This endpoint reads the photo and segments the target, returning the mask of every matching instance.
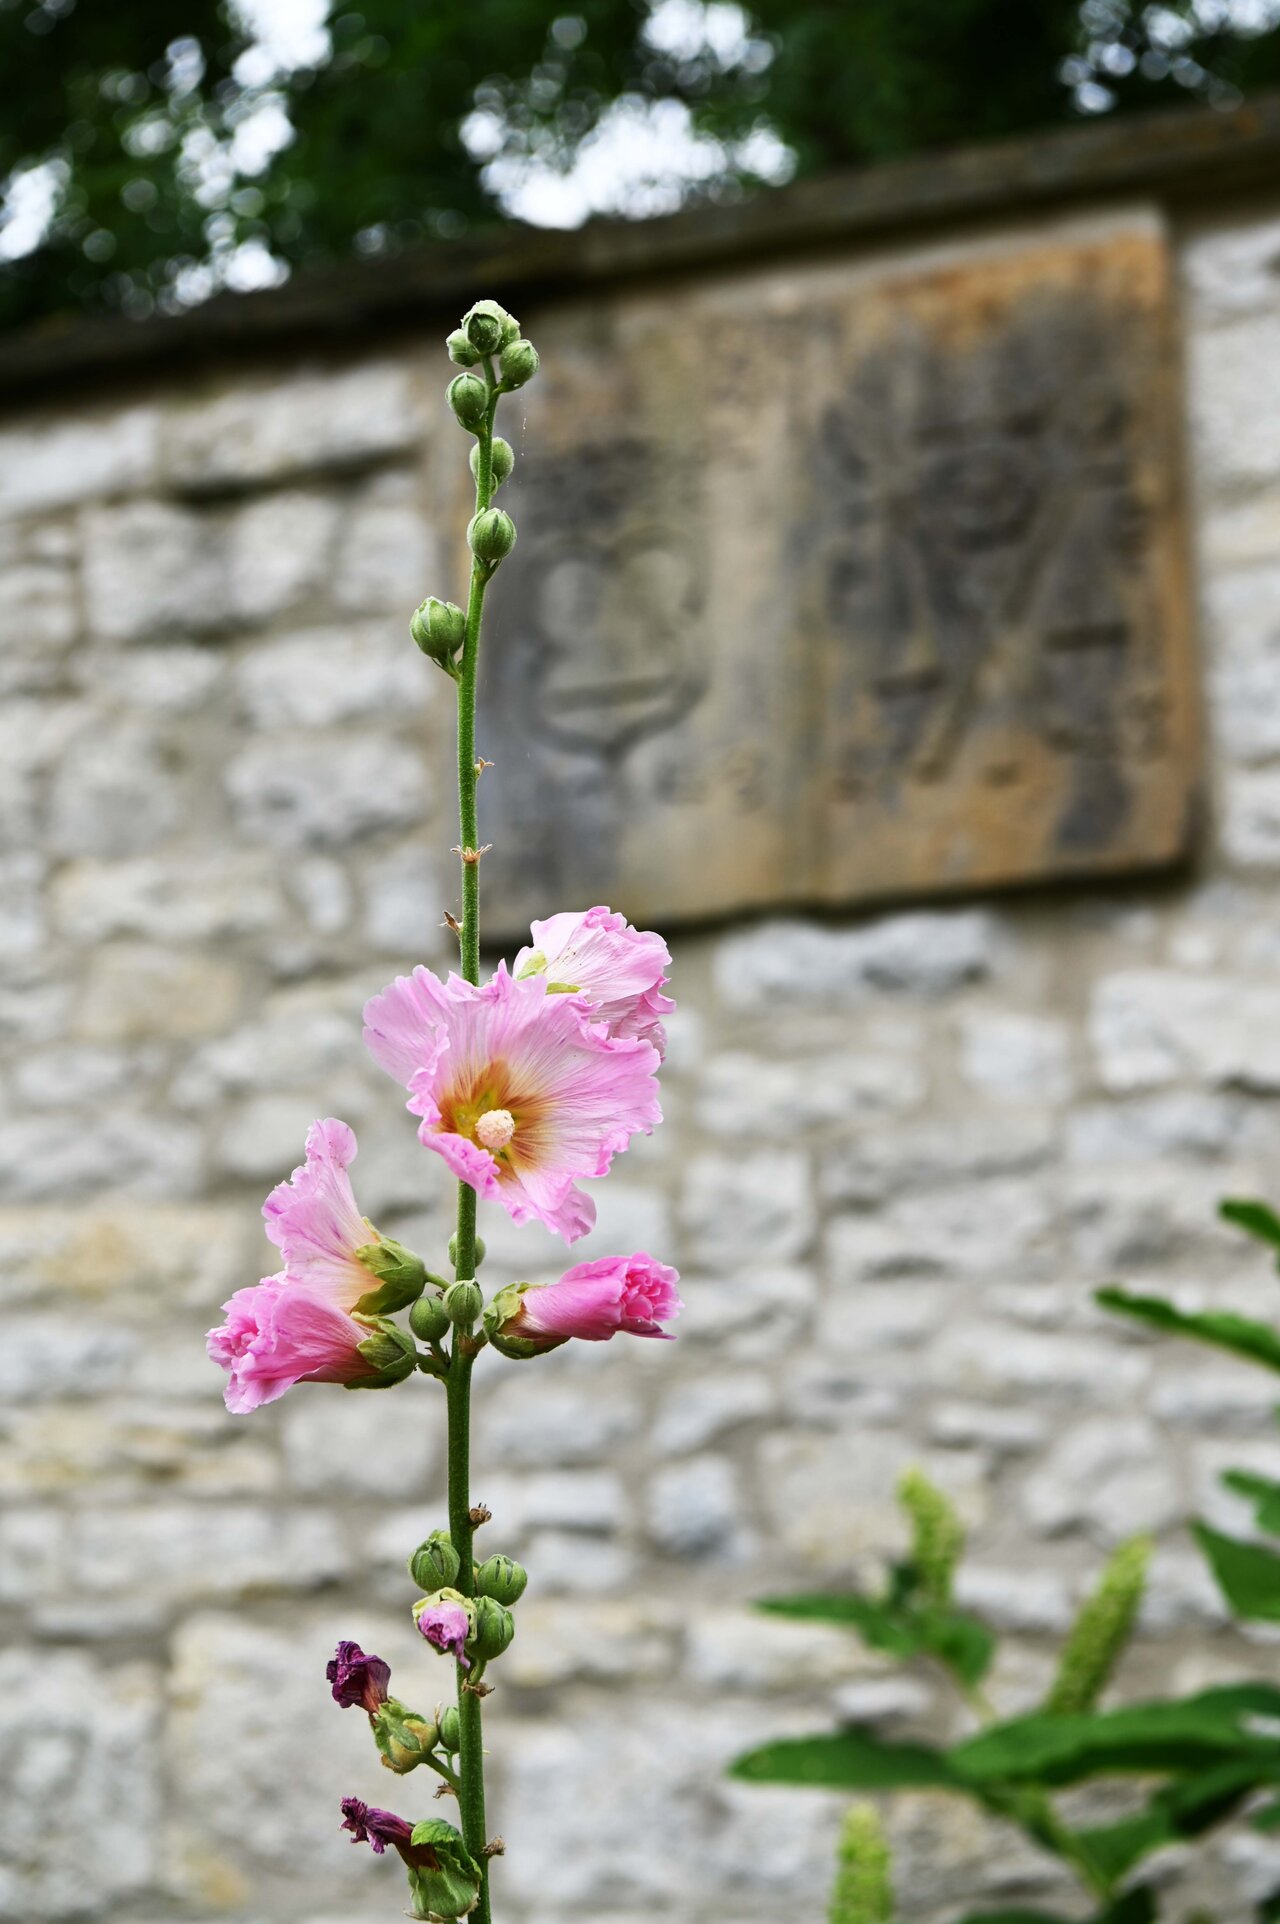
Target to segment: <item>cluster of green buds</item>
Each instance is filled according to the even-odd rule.
[[[521,335],[518,321],[493,300],[475,303],[446,341],[451,360],[464,370],[449,383],[446,398],[457,422],[476,439],[469,458],[476,489],[475,509],[466,534],[473,558],[473,593],[469,611],[432,596],[419,605],[410,623],[411,636],[419,649],[456,680],[460,675],[470,627],[478,625],[477,583],[482,587],[516,544],[516,527],[508,514],[492,505],[492,497],[514,471],[514,451],[508,442],[493,432],[499,398],[524,386],[538,371],[539,357],[531,342]]]
[[[409,1560],[409,1575],[426,1593],[413,1605],[413,1616],[420,1634],[439,1652],[452,1655],[468,1674],[468,1684],[476,1687],[487,1664],[504,1653],[513,1639],[515,1626],[511,1608],[524,1593],[528,1573],[510,1557],[494,1553],[473,1568],[470,1596],[455,1587],[461,1568],[461,1557],[447,1532],[437,1530],[420,1544]]]

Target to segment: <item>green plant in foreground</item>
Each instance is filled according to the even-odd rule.
[[[737,1759],[731,1770],[739,1779],[858,1792],[931,1789],[965,1797],[991,1816],[1005,1819],[1070,1869],[1091,1906],[1086,1924],[1151,1924],[1160,1917],[1158,1893],[1140,1875],[1144,1859],[1166,1846],[1200,1838],[1261,1793],[1280,1791],[1280,1749],[1270,1727],[1280,1715],[1280,1686],[1260,1681],[1214,1688],[1182,1700],[1101,1709],[1098,1704],[1129,1642],[1144,1592],[1151,1544],[1139,1537],[1117,1548],[1075,1616],[1043,1705],[1029,1714],[1003,1720],[982,1693],[996,1641],[983,1622],[951,1604],[952,1577],[963,1548],[963,1529],[947,1498],[918,1471],[909,1471],[898,1492],[913,1529],[910,1550],[891,1568],[883,1594],[806,1595],[765,1599],[759,1608],[789,1618],[838,1624],[856,1631],[870,1647],[903,1660],[929,1659],[946,1673],[978,1721],[974,1733],[951,1745],[888,1740],[866,1725],[767,1744]],[[893,1918],[887,1846],[856,1807],[844,1820],[830,1924],[873,1924]],[[1146,1801],[1135,1813],[1104,1824],[1074,1825],[1058,1807],[1059,1792],[1124,1777],[1143,1781]],[[1068,1924],[1058,1913],[1015,1908],[970,1912],[956,1924]],[[1263,1904],[1259,1923],[1280,1918],[1280,1904]]]

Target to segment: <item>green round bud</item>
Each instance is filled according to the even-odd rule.
[[[511,1611],[491,1597],[479,1596],[475,1603],[475,1627],[472,1635],[468,1640],[468,1647],[480,1661],[485,1662],[502,1654],[512,1642],[515,1628]]]
[[[495,565],[511,552],[516,542],[516,529],[512,519],[501,510],[490,508],[474,516],[468,526],[467,537],[472,551],[480,561]]]
[[[448,1287],[441,1301],[450,1321],[461,1326],[470,1327],[479,1315],[483,1306],[483,1294],[478,1284],[472,1280],[459,1280]]]
[[[450,1319],[440,1298],[434,1295],[424,1295],[415,1302],[410,1311],[408,1320],[410,1329],[415,1337],[430,1344],[438,1344],[450,1328]]]
[[[438,663],[448,663],[461,649],[465,639],[465,614],[456,604],[440,600],[433,596],[426,599],[415,611],[410,623],[411,637],[422,652]]]
[[[409,1574],[420,1588],[428,1592],[450,1587],[456,1580],[460,1567],[460,1558],[447,1533],[443,1531],[435,1531],[415,1550],[408,1562]]]
[[[465,373],[457,376],[449,384],[446,392],[449,405],[462,426],[473,433],[479,432],[486,417],[488,406],[488,391],[485,384],[473,374]]]
[[[474,1588],[477,1596],[491,1598],[506,1607],[515,1604],[524,1592],[528,1580],[527,1571],[510,1557],[500,1554],[492,1554],[474,1570]]]
[[[448,334],[446,343],[450,359],[456,364],[464,368],[471,368],[477,365],[482,357],[470,341],[465,331],[460,328]]]
[[[482,1237],[476,1236],[474,1240],[474,1254],[475,1264],[477,1269],[485,1259],[486,1251],[486,1246]],[[448,1255],[450,1263],[456,1266],[457,1260],[457,1238],[455,1234],[450,1236],[448,1247]]]
[[[488,299],[476,302],[463,318],[462,330],[472,347],[482,355],[492,355],[519,334],[518,324],[510,314],[496,302]]]
[[[455,1705],[449,1705],[439,1713],[437,1721],[440,1746],[449,1753],[456,1753],[460,1748],[459,1714]]]
[[[515,388],[523,387],[539,370],[539,356],[532,343],[519,337],[502,350],[499,361],[499,370],[503,381],[508,387]]]
[[[514,452],[510,444],[502,437],[494,436],[491,443],[491,471],[494,488],[500,487],[509,477],[514,468]],[[480,466],[480,446],[478,442],[471,449],[469,458],[473,477],[478,483]]]

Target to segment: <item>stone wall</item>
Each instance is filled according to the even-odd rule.
[[[1195,863],[1179,874],[842,917],[755,920],[678,934],[665,1127],[599,1188],[600,1226],[581,1253],[644,1245],[680,1263],[688,1306],[678,1345],[570,1349],[534,1368],[481,1369],[477,1488],[493,1509],[492,1544],[525,1556],[534,1576],[491,1714],[501,1916],[513,1924],[753,1924],[820,1913],[837,1800],[726,1784],[721,1767],[748,1742],[856,1713],[899,1733],[956,1717],[928,1673],[902,1678],[843,1639],[753,1617],[755,1594],[873,1570],[900,1542],[892,1485],[916,1461],[955,1494],[974,1530],[962,1594],[1011,1634],[992,1691],[1008,1711],[1035,1701],[1072,1608],[1108,1545],[1141,1527],[1161,1538],[1144,1637],[1123,1672],[1126,1690],[1174,1689],[1275,1666],[1273,1648],[1231,1636],[1182,1526],[1191,1508],[1231,1514],[1215,1476],[1229,1462],[1280,1474],[1268,1379],[1184,1347],[1142,1341],[1092,1311],[1090,1288],[1116,1275],[1275,1313],[1274,1277],[1213,1219],[1219,1195],[1274,1190],[1280,1138],[1280,389],[1280,199],[1187,215],[1155,198],[1136,212],[1169,227],[1178,264],[1212,794]],[[257,1419],[227,1418],[201,1339],[226,1293],[264,1272],[257,1208],[318,1113],[345,1116],[360,1134],[359,1199],[381,1227],[435,1253],[448,1234],[448,1186],[359,1040],[361,1001],[401,968],[448,959],[440,917],[453,889],[445,685],[404,640],[410,605],[460,580],[443,504],[463,444],[445,414],[436,325],[421,332],[123,370],[94,386],[27,395],[0,427],[1,1213],[5,1331],[0,1350],[0,1919],[115,1923],[362,1924],[397,1913],[399,1879],[336,1832],[339,1796],[387,1797],[364,1733],[328,1703],[322,1664],[340,1634],[387,1654],[425,1705],[437,1682],[408,1621],[404,1553],[443,1514],[442,1413],[432,1385],[370,1398],[303,1389]],[[892,1805],[904,1920],[941,1924],[980,1893],[1051,1906],[1062,1892],[1051,1869],[961,1809],[919,1795]],[[1205,1874],[1170,1856],[1168,1890],[1235,1924],[1280,1876],[1280,1849],[1243,1830],[1222,1839]],[[492,1268],[546,1266],[546,1238],[491,1225]],[[519,304],[549,360],[569,309]]]

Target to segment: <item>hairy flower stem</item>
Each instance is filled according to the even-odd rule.
[[[458,785],[462,896],[460,971],[468,982],[479,983],[479,849],[475,720],[479,640],[485,590],[494,568],[475,557],[472,568],[463,651],[457,682]],[[448,1425],[448,1506],[450,1535],[461,1562],[456,1586],[464,1595],[473,1595],[474,1571],[470,1509],[470,1389],[474,1358],[467,1331],[454,1334],[446,1380]],[[468,1850],[481,1866],[482,1880],[475,1916],[476,1924],[490,1924],[484,1770],[481,1697],[465,1687],[468,1674],[459,1663],[456,1669],[460,1743],[458,1769],[461,1831]],[[475,1278],[477,1196],[473,1187],[458,1183],[455,1278],[471,1280]],[[490,361],[484,362],[489,402],[478,443],[475,512],[488,508],[492,492],[492,432],[499,391]]]

